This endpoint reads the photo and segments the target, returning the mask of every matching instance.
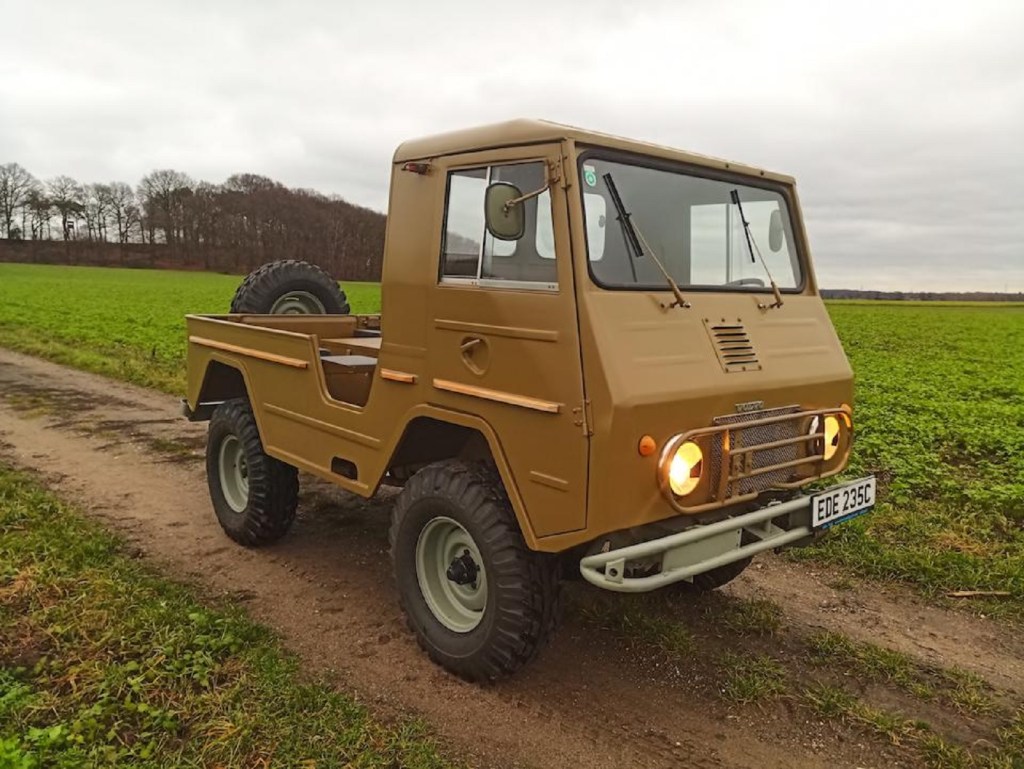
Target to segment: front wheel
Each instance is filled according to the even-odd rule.
[[[215,409],[210,422],[206,454],[208,484],[215,512],[221,526],[230,538],[245,546],[255,546],[274,542],[286,534],[295,518],[298,496],[298,476],[295,468],[267,455],[264,450],[250,405],[244,398],[225,401]]]
[[[700,593],[708,593],[721,587],[736,579],[749,566],[753,559],[751,557],[718,567],[693,577],[692,582],[685,581],[677,583],[678,588],[683,592]]]
[[[560,591],[557,562],[553,557],[528,550],[500,480],[492,471],[477,463],[446,461],[424,467],[406,483],[395,507],[390,535],[393,562],[401,603],[419,643],[436,663],[470,681],[489,681],[513,673],[532,659],[553,633],[559,619]]]

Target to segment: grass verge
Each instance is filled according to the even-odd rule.
[[[22,769],[111,765],[156,767],[235,766],[414,767],[424,769],[452,767],[420,724],[380,722],[352,698],[300,677],[296,661],[282,650],[270,632],[248,620],[238,609],[205,605],[189,589],[165,580],[123,554],[118,539],[81,517],[25,477],[0,464],[0,766]]]

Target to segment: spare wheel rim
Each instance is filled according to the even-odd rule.
[[[326,310],[322,301],[312,293],[304,291],[291,291],[280,296],[272,305],[270,314],[326,314]]]

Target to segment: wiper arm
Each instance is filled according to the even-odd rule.
[[[748,250],[752,263],[756,263],[758,258],[768,278],[776,301],[770,305],[759,304],[760,309],[771,309],[783,306],[783,298],[773,277],[756,243],[751,234],[749,223],[745,217],[737,188],[730,191],[731,198],[738,210],[743,227]]]
[[[676,301],[664,307],[670,309],[676,306],[689,309],[690,304],[684,297],[679,287],[650,245],[625,208],[610,172],[604,174],[603,178],[609,192],[626,240],[627,245],[634,255],[629,261],[635,283],[636,281],[636,270],[632,262],[632,258],[638,258],[644,255],[641,242],[654,262],[661,272],[674,295]]]

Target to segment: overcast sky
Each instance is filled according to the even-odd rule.
[[[157,3],[140,0],[0,0],[0,163],[17,161],[41,179],[65,172],[84,182],[137,179],[153,168],[171,167],[216,183],[241,170],[265,174],[292,186],[312,187],[382,211],[386,207],[389,158],[396,144],[408,137],[514,117],[539,117],[653,141],[783,171],[797,177],[820,281],[827,287],[1024,291],[1024,6],[1024,2],[855,2],[768,2],[545,0],[398,2],[181,0]]]

